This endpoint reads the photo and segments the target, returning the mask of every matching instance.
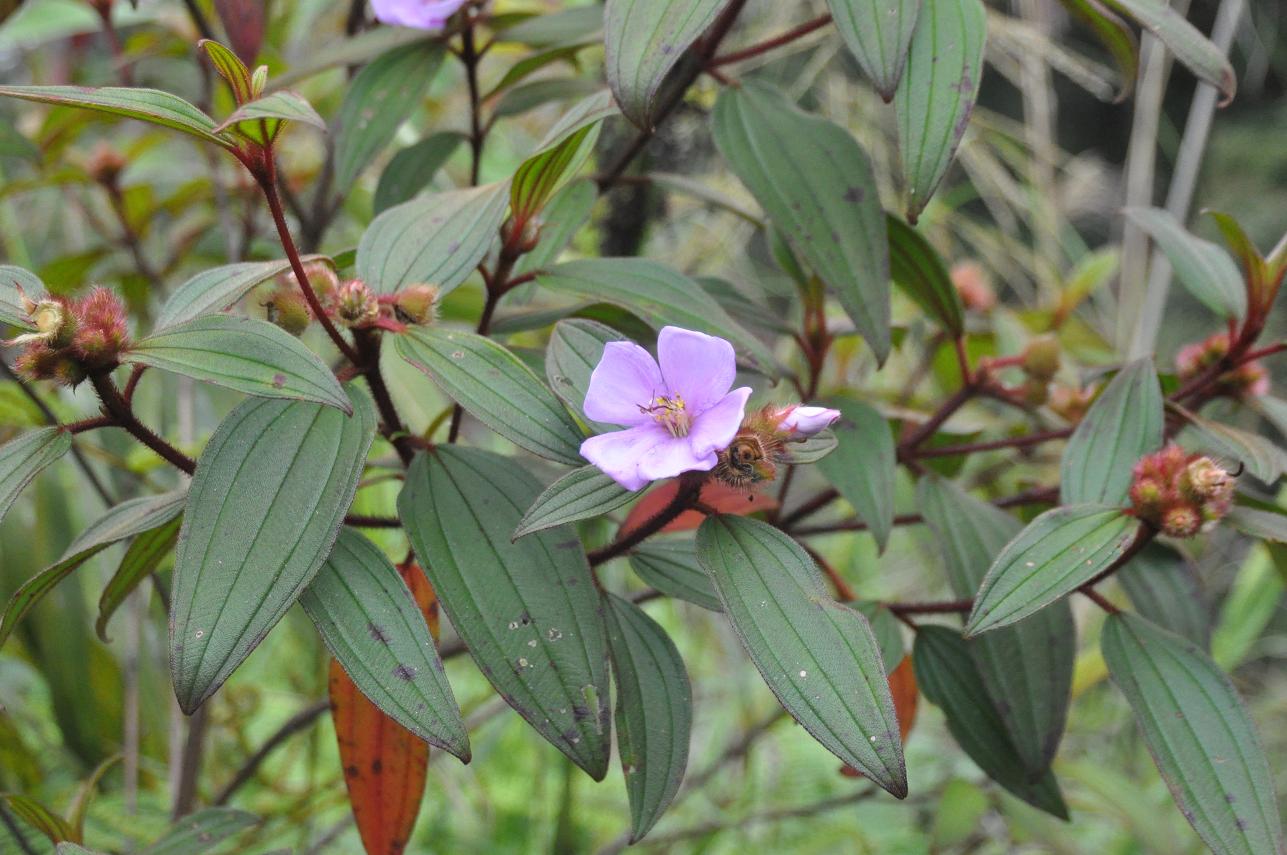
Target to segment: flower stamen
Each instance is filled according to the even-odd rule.
[[[665,427],[672,437],[679,438],[686,437],[691,429],[691,418],[687,411],[683,397],[679,394],[672,397],[656,396],[649,406],[639,405],[640,411],[651,415],[655,421]]]

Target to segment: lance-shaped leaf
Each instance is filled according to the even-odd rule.
[[[757,81],[747,81],[740,87],[728,87],[721,93],[712,118],[715,142],[726,160],[800,256],[804,258],[837,298],[882,364],[890,349],[890,268],[885,216],[868,158],[849,132],[826,119],[801,111],[778,90]]]
[[[1104,570],[1109,569],[1134,541],[1140,530],[1139,522],[1118,509],[1097,505],[1084,504],[1056,508],[1041,514],[1013,539],[997,557],[980,587],[965,632],[972,636],[1012,623],[1034,613],[1093,579]]]
[[[668,73],[679,61],[688,49],[716,19],[730,0],[609,0],[604,17],[605,67],[608,82],[624,114],[640,128],[651,130],[655,119],[659,92]]]
[[[1114,101],[1119,104],[1127,99],[1134,87],[1138,73],[1139,57],[1139,45],[1134,32],[1124,20],[1111,12],[1097,0],[1059,0],[1070,15],[1089,28],[1112,57],[1117,66],[1121,83]]]
[[[268,262],[244,262],[213,268],[197,274],[175,289],[162,307],[154,327],[154,332],[173,327],[206,315],[223,311],[234,304],[255,287],[291,269],[290,261],[282,259]],[[324,256],[304,256],[303,262],[319,260],[331,261]]]
[[[214,120],[189,102],[170,93],[152,89],[119,87],[98,88],[74,86],[0,86],[0,95],[32,101],[85,109],[136,119],[156,125],[168,127],[225,147],[231,142],[217,132]]]
[[[580,178],[568,184],[558,191],[545,207],[539,244],[531,251],[521,256],[513,270],[516,276],[534,273],[553,264],[572,241],[576,234],[589,220],[598,197],[597,185],[589,178]]]
[[[1236,264],[1222,247],[1191,234],[1166,210],[1157,208],[1126,208],[1125,214],[1149,234],[1166,256],[1180,280],[1192,295],[1223,318],[1241,320],[1247,312],[1246,286]]]
[[[1117,573],[1117,578],[1140,614],[1150,621],[1195,643],[1204,649],[1210,649],[1211,623],[1208,609],[1202,598],[1196,571],[1188,560],[1174,548],[1155,542],[1149,544]]]
[[[336,120],[335,186],[342,192],[347,190],[362,171],[392,140],[399,127],[418,106],[443,60],[445,52],[440,45],[430,41],[423,41],[396,48],[370,62],[347,84],[343,102]]]
[[[22,491],[45,467],[59,459],[71,449],[72,435],[58,427],[48,427],[25,433],[0,446],[0,521],[5,516]]]
[[[464,281],[473,271],[495,241],[509,202],[509,181],[422,196],[388,209],[374,219],[363,235],[357,250],[356,267],[358,276],[379,293],[393,293],[405,285],[419,283],[435,283],[444,295]]]
[[[894,512],[894,482],[896,474],[896,451],[892,433],[883,416],[870,405],[848,399],[834,399],[830,402],[841,411],[841,418],[831,427],[838,440],[837,450],[817,463],[828,480],[868,525],[880,551],[884,550],[893,524]]]
[[[0,647],[4,644],[18,622],[42,598],[60,582],[95,555],[113,544],[160,526],[173,519],[182,511],[187,491],[180,491],[128,500],[110,509],[83,532],[69,545],[60,559],[23,584],[12,596],[0,621]]]
[[[1101,648],[1111,676],[1130,703],[1151,754],[1183,815],[1213,851],[1222,855],[1256,855],[1283,851],[1284,840],[1270,769],[1251,720],[1227,675],[1197,646],[1132,614],[1119,613],[1108,616],[1101,637]]]
[[[50,843],[56,844],[73,839],[76,834],[68,822],[34,799],[22,794],[0,794],[0,799],[7,811],[38,831],[46,837]],[[26,849],[30,850],[30,845],[35,841],[27,841]],[[7,827],[5,838],[11,840]]]
[[[1102,0],[1106,5],[1128,16],[1151,32],[1167,46],[1179,62],[1201,79],[1217,88],[1222,96],[1221,105],[1230,103],[1236,90],[1236,77],[1227,57],[1216,45],[1205,37],[1165,0]]]
[[[848,48],[886,103],[893,98],[905,65],[909,46],[920,10],[921,0],[827,0],[837,28]]]
[[[511,536],[523,513],[540,492],[540,485],[513,460],[478,450],[440,445],[434,452],[419,455],[413,463],[398,501],[399,515],[441,603],[481,670],[504,699],[542,735],[597,781],[606,775],[609,751],[609,722],[606,640],[600,605],[583,549],[570,527],[551,529],[512,541]]]
[[[1262,436],[1202,417],[1168,401],[1167,406],[1182,417],[1189,425],[1179,437],[1181,445],[1194,447],[1230,458],[1243,464],[1249,473],[1267,484],[1274,484],[1287,470],[1287,453],[1272,441]]]
[[[351,412],[351,406],[338,381],[325,362],[296,338],[275,325],[262,320],[217,314],[198,318],[149,336],[133,344],[123,357],[125,363],[148,366],[260,397],[279,398],[317,402]]]
[[[886,606],[877,601],[853,601],[849,605],[861,613],[868,620],[881,653],[882,660],[887,674],[891,674],[904,661],[906,653],[900,622]]]
[[[246,64],[233,50],[214,40],[202,38],[197,44],[206,54],[210,62],[218,73],[231,87],[235,100],[239,104],[253,100],[255,96],[251,73]]]
[[[425,621],[397,570],[377,546],[352,529],[343,529],[325,563],[299,599],[331,652],[367,698],[398,723],[422,739],[451,753],[467,763],[470,758],[469,737]]]
[[[839,440],[836,434],[830,429],[825,429],[800,441],[795,441],[787,443],[784,449],[784,462],[794,465],[811,464],[818,462],[832,453],[838,448]]]
[[[564,524],[601,516],[629,503],[641,495],[644,490],[627,491],[596,467],[590,465],[578,468],[560,478],[545,489],[523,516],[513,534],[514,539],[536,532]]]
[[[913,660],[916,680],[926,698],[942,709],[953,737],[970,758],[993,780],[1024,801],[1059,818],[1068,820],[1068,813],[1056,780],[1049,770],[1034,779],[1025,767],[1002,719],[993,705],[965,640],[954,630],[943,626],[923,625],[917,633],[913,651]]]
[[[431,135],[420,141],[399,151],[391,158],[381,174],[373,201],[373,211],[377,215],[396,205],[409,200],[429,185],[437,173],[466,138],[459,131],[442,131]]]
[[[182,522],[181,517],[177,516],[167,523],[137,535],[131,543],[114,574],[105,587],[100,597],[95,628],[98,637],[108,644],[107,627],[111,617],[128,596],[142,581],[153,573],[161,563],[175,548]]]
[[[728,339],[738,351],[749,356],[761,367],[767,369],[776,363],[762,343],[743,328],[694,280],[655,261],[639,258],[596,258],[566,262],[537,275],[537,282],[542,288],[617,305],[635,314],[655,329],[671,325],[702,331]]]
[[[684,664],[670,636],[636,605],[612,594],[604,594],[609,648],[617,692],[616,723],[618,751],[625,780],[632,818],[631,843],[641,839],[671,803],[682,781],[688,758],[692,719],[692,692]]]
[[[30,332],[35,329],[23,304],[22,293],[30,300],[38,301],[47,295],[44,285],[36,275],[20,267],[9,265],[0,265],[0,326],[11,325]]]
[[[920,233],[897,217],[889,216],[887,222],[891,274],[892,280],[928,314],[934,317],[952,336],[960,335],[964,329],[964,312],[960,296],[937,252]]]
[[[1132,468],[1141,457],[1158,449],[1163,443],[1163,401],[1159,381],[1150,359],[1141,359],[1126,366],[1113,380],[1095,402],[1075,430],[1061,461],[1061,501],[1066,504],[1090,503],[1111,506],[1125,506],[1132,478]]]
[[[1287,543],[1287,515],[1280,513],[1243,506],[1237,506],[1232,509],[1226,519],[1230,525],[1251,536],[1279,543]]]
[[[195,855],[209,851],[220,842],[258,824],[258,817],[239,810],[215,807],[199,810],[178,821],[166,834],[150,845],[138,851],[137,855]]]
[[[1029,776],[1040,776],[1048,769],[1064,733],[1070,701],[1076,650],[1076,634],[1070,606],[1066,601],[1057,602],[1022,620],[967,641],[967,646],[988,694]],[[1023,527],[1018,519],[933,475],[920,479],[917,491],[918,503],[944,559],[953,593],[963,599],[972,598],[994,559]]]
[[[698,559],[711,576],[729,619],[760,673],[784,707],[822,745],[896,797],[907,795],[906,774],[897,720],[881,654],[868,622],[859,612],[833,601],[815,563],[791,537],[764,522],[723,514],[706,519],[697,533]]]
[[[200,458],[191,485],[173,572],[171,602],[171,677],[180,706],[189,714],[216,690],[266,635],[312,580],[330,551],[355,492],[376,428],[376,414],[368,396],[352,385],[346,390],[353,403],[353,415],[314,403],[251,399],[234,409],[217,428]]]
[[[558,144],[524,161],[516,172],[511,185],[511,209],[516,220],[525,221],[537,215],[554,194],[583,166],[590,156],[598,139],[600,127],[597,123],[580,129]]]
[[[641,579],[668,596],[684,600],[712,611],[722,611],[722,605],[708,575],[698,562],[695,539],[687,533],[682,535],[653,537],[638,546],[629,556],[630,565]]]
[[[610,342],[624,340],[625,336],[613,329],[595,321],[580,319],[567,319],[555,324],[547,346],[545,364],[546,376],[551,388],[558,397],[595,431],[613,430],[615,426],[589,420],[584,416],[583,407],[592,372],[601,359],[605,345]]]
[[[284,90],[280,90],[241,105],[220,124],[216,130],[220,133],[234,131],[261,144],[271,143],[280,132],[285,123],[289,121],[304,123],[322,131],[326,131],[326,123],[309,103],[299,94]]]
[[[436,327],[412,330],[396,339],[398,354],[433,379],[449,397],[497,433],[539,456],[570,465],[583,464],[579,449],[583,435],[566,409],[530,368],[505,347],[491,339],[473,333]]]
[[[907,219],[914,224],[946,173],[964,133],[977,98],[983,70],[983,56],[986,37],[986,13],[980,0],[924,0],[911,42],[907,63],[895,96],[904,184],[907,196]]]

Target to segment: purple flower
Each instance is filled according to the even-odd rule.
[[[444,26],[449,17],[468,2],[468,0],[370,0],[377,19],[385,24],[403,26],[427,30],[438,30]]]
[[[812,406],[796,405],[781,413],[778,430],[788,433],[791,440],[799,440],[807,438],[830,426],[842,415],[838,410]]]
[[[631,342],[608,342],[600,361],[593,371],[584,404],[585,416],[596,421],[620,425],[629,429],[592,437],[582,442],[581,454],[625,488],[635,490],[654,480],[671,477],[687,471],[709,471],[717,464],[717,452],[730,445],[742,422],[750,387],[743,387],[730,391],[736,372],[734,350],[727,340],[668,325],[659,332],[657,361],[643,348]]]

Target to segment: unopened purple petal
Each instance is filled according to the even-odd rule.
[[[442,28],[448,18],[464,5],[468,0],[370,0],[376,19],[386,24],[430,30],[437,30]]]
[[[666,435],[665,440],[649,449],[639,460],[639,474],[650,480],[659,480],[672,477],[688,471],[709,471],[719,462],[715,453],[697,454],[687,438],[677,438]]]
[[[790,410],[780,423],[780,428],[791,435],[791,439],[801,439],[809,437],[828,427],[842,415],[838,410],[813,406],[796,406]]]
[[[668,326],[660,331],[658,342],[658,358],[662,376],[671,394],[682,396],[689,414],[695,416],[720,401],[730,389],[736,374],[735,354],[732,346],[726,340],[699,332]]]
[[[651,406],[655,397],[664,393],[664,384],[657,364],[645,349],[631,342],[622,341],[607,343],[599,363],[592,373],[583,408],[586,416],[592,420],[626,426],[633,426],[653,422],[652,417],[639,408]]]
[[[657,423],[650,423],[622,431],[602,434],[587,439],[581,444],[580,452],[585,458],[628,490],[640,489],[653,478],[640,473],[640,461],[656,446],[673,440],[666,430]]]
[[[746,402],[751,392],[750,387],[741,387],[730,392],[715,404],[707,409],[697,418],[687,439],[692,446],[694,454],[703,457],[725,448],[731,443],[744,418]]]

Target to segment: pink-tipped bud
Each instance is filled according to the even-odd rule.
[[[1177,372],[1181,382],[1187,382],[1206,372],[1228,355],[1230,346],[1228,332],[1218,332],[1202,341],[1185,346],[1178,351],[1176,357]],[[1243,399],[1261,397],[1269,393],[1269,377],[1263,365],[1258,359],[1242,364],[1220,375],[1213,386],[1216,394]]]
[[[119,355],[128,345],[128,331],[126,310],[120,298],[110,290],[100,286],[93,289],[90,294],[75,303],[73,309],[77,323],[77,329],[72,344],[76,357],[88,368],[95,369],[110,368],[117,364]]]
[[[1148,514],[1155,514],[1160,507],[1163,499],[1163,492],[1160,484],[1151,478],[1142,478],[1134,482],[1130,489],[1130,497],[1132,504],[1141,515]]]
[[[19,374],[32,381],[47,380],[63,385],[73,386],[79,383],[86,375],[84,370],[66,348],[55,349],[42,340],[29,343],[26,349],[15,361],[15,368]]]
[[[335,314],[344,325],[351,327],[367,327],[379,318],[379,306],[378,299],[368,286],[361,279],[353,279],[340,286],[335,297]]]
[[[100,141],[92,151],[86,163],[86,170],[93,180],[107,187],[112,187],[116,185],[121,172],[125,169],[127,163],[123,155],[105,141]]]
[[[950,270],[950,278],[960,297],[965,309],[983,312],[989,311],[996,305],[996,296],[986,270],[977,261],[967,260],[955,263]]]
[[[1225,516],[1231,507],[1235,481],[1229,473],[1209,458],[1196,454],[1186,454],[1178,445],[1172,444],[1140,460],[1134,468],[1134,479],[1130,489],[1131,502],[1137,516],[1170,536],[1189,537],[1197,533],[1204,523],[1214,522]]]
[[[1095,396],[1095,387],[1079,390],[1068,387],[1059,386],[1050,390],[1048,403],[1051,410],[1072,424],[1080,422],[1088,410]]]
[[[1027,347],[1022,356],[1022,370],[1030,377],[1037,380],[1048,381],[1057,373],[1060,366],[1060,346],[1058,340],[1052,335],[1042,335],[1032,340]]]
[[[1162,515],[1158,523],[1161,532],[1169,536],[1179,538],[1186,538],[1194,536],[1200,531],[1203,521],[1200,511],[1190,505],[1184,504],[1170,507]]]
[[[314,292],[323,304],[333,300],[339,286],[339,279],[333,267],[324,261],[318,260],[312,260],[302,263],[303,269]],[[288,270],[277,277],[278,284],[286,288],[300,290],[298,280],[292,270]]]
[[[406,286],[394,296],[393,303],[394,316],[401,323],[411,325],[422,325],[431,323],[437,318],[437,308],[440,291],[437,286],[424,284]]]
[[[777,431],[786,434],[786,438],[791,441],[801,440],[812,436],[831,425],[842,416],[838,410],[814,406],[795,405],[778,410],[775,414],[777,422]]]

